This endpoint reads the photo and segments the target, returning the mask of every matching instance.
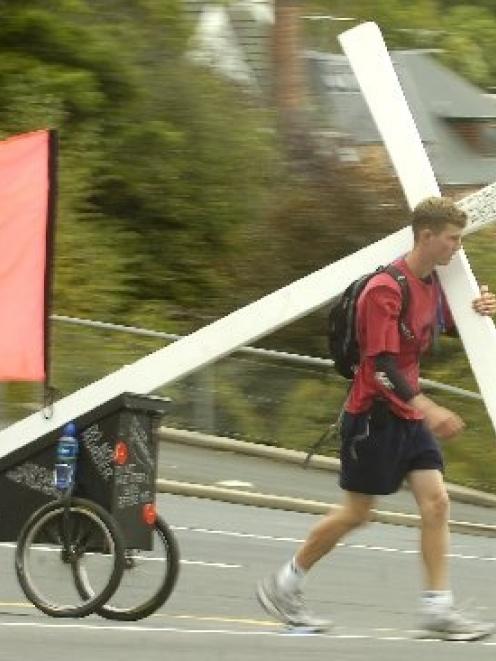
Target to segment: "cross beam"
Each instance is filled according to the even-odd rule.
[[[53,416],[47,420],[38,412],[0,431],[0,459],[23,448],[43,435],[56,431],[68,422],[74,420],[126,391],[146,394],[175,381],[296,320],[325,305],[340,293],[348,283],[381,264],[388,263],[409,250],[412,244],[411,228],[407,227],[252,303],[173,343],[63,398],[55,404]],[[462,200],[459,204],[469,213],[469,224],[465,233],[474,231],[496,220],[496,183]],[[474,323],[489,327],[489,320],[480,319],[474,312]],[[454,313],[471,315],[470,308]],[[484,329],[480,334],[485,337]]]
[[[38,412],[17,422],[0,432],[0,459],[86,413],[105,402],[127,391],[144,394],[175,381],[296,320],[325,305],[340,293],[348,283],[380,265],[391,261],[412,247],[411,229],[407,227],[252,303],[177,341],[63,398],[54,405],[53,417],[46,419]],[[468,210],[470,222],[466,232],[476,231],[495,220],[496,183],[462,200],[460,205]]]

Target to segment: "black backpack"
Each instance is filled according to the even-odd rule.
[[[383,272],[387,273],[399,284],[402,295],[402,302],[399,320],[400,331],[410,339],[414,336],[405,324],[404,319],[409,300],[409,289],[407,279],[404,273],[391,264],[386,266],[380,266],[374,272],[366,274],[351,283],[333,303],[328,315],[328,335],[329,353],[334,362],[334,367],[338,373],[348,379],[353,379],[355,373],[360,361],[360,355],[358,343],[356,337],[356,303],[361,293],[370,279],[376,275]]]

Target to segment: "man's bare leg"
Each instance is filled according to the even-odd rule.
[[[425,589],[431,591],[448,591],[448,565],[447,556],[449,548],[449,499],[442,475],[438,470],[419,470],[409,473],[408,482],[417,502],[421,519],[421,551],[425,576]]]
[[[447,555],[449,548],[449,500],[441,473],[436,470],[419,470],[409,473],[408,480],[417,502],[422,520],[421,535],[421,551],[425,577],[425,590],[421,598],[422,620],[422,628],[429,637],[463,641],[481,639],[491,634],[495,628],[492,623],[480,622],[467,618],[453,609],[453,597],[449,588]]]
[[[345,534],[369,520],[371,508],[374,502],[374,497],[350,492],[346,492],[342,509],[330,512],[312,528],[307,539],[292,560],[284,565],[277,573],[260,582],[257,588],[257,597],[265,610],[278,619],[292,626],[307,627],[317,630],[324,630],[330,626],[330,621],[316,616],[306,609],[301,592],[306,572],[321,558],[332,549]]]
[[[370,518],[370,513],[375,501],[374,496],[365,495],[352,492],[345,492],[342,509],[338,511],[332,510],[312,528],[306,540],[296,554],[294,559],[297,566],[305,573],[319,560],[334,548],[341,538],[355,528],[368,522]]]

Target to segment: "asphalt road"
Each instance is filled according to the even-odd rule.
[[[159,612],[137,623],[123,624],[106,621],[94,616],[81,620],[54,620],[44,615],[28,604],[17,586],[13,570],[11,547],[1,546],[2,602],[0,608],[0,660],[47,660],[70,657],[71,661],[139,659],[184,661],[333,659],[338,661],[371,660],[417,660],[421,654],[426,659],[465,661],[469,654],[478,659],[495,659],[496,638],[468,644],[420,640],[415,637],[416,603],[420,579],[415,529],[376,523],[355,533],[329,557],[317,566],[308,579],[307,598],[313,609],[334,619],[336,625],[328,634],[304,635],[289,632],[262,612],[254,596],[255,581],[291,555],[317,516],[166,495],[158,497],[159,510],[176,532],[182,555],[181,573],[174,593]],[[480,618],[496,620],[496,593],[494,589],[495,541],[488,538],[454,534],[452,549],[452,567],[454,590],[460,604],[472,599],[471,610]]]
[[[328,503],[340,503],[341,491],[338,484],[338,473],[328,470],[305,468],[301,465],[230,452],[163,441],[160,445],[158,472],[159,477],[170,480],[220,487],[230,487],[254,493],[260,493],[312,500]],[[496,508],[480,507],[451,500],[451,518],[455,520],[496,525]],[[394,512],[417,513],[416,505],[411,493],[403,488],[396,494],[378,499],[377,508]]]

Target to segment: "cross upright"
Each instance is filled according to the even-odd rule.
[[[389,263],[412,248],[412,228],[407,227],[292,283],[133,363],[59,400],[54,406],[53,415],[46,420],[40,413],[33,414],[0,432],[0,458],[6,463],[13,459],[10,455],[124,392],[144,394],[175,381],[296,320],[323,306],[338,295],[348,283],[380,265]],[[435,178],[410,114],[380,32],[375,24],[367,23],[342,34],[341,41],[354,69],[386,144],[411,207],[424,197],[439,194]],[[440,268],[440,278],[491,419],[496,429],[496,393],[493,382],[496,371],[496,329],[489,318],[470,313],[470,302],[479,294],[478,286],[465,254],[461,252],[448,267]],[[474,231],[496,220],[496,183],[462,200],[459,204],[468,212],[469,222],[466,232]]]

